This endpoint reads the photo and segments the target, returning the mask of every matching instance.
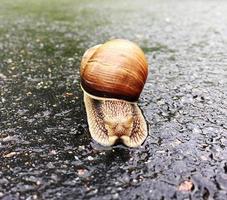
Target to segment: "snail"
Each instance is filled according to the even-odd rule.
[[[130,41],[122,39],[114,39],[90,48],[84,54],[82,58],[80,70],[81,81],[81,85],[84,95],[84,101],[89,129],[91,136],[95,141],[105,146],[112,146],[118,141],[120,141],[128,147],[136,147],[141,145],[146,138],[148,133],[146,121],[140,109],[137,104],[137,101],[142,91],[147,78],[148,70],[148,63],[142,50],[134,43]]]

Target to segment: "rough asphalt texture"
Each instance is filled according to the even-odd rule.
[[[17,199],[160,199],[227,199],[227,1],[163,1],[100,1],[37,1],[20,0],[10,1],[2,0],[0,8],[0,199],[6,200]],[[137,42],[144,50],[149,61],[149,76],[139,102],[149,125],[149,136],[144,144],[140,148],[132,149],[120,145],[109,148],[101,147],[92,141],[88,131],[81,90],[79,86],[79,68],[81,56],[88,47],[105,41],[111,38],[125,38]]]

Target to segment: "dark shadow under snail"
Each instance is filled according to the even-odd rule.
[[[81,77],[81,86],[84,92],[84,100],[90,133],[93,139],[104,146],[110,146],[121,140],[126,146],[133,147],[137,147],[143,143],[147,136],[147,124],[141,111],[137,104],[138,99],[146,81],[148,70],[148,66],[147,61],[143,52],[136,44],[127,40],[119,39],[114,39],[103,44],[97,45],[87,50],[84,54],[81,63],[80,73]]]

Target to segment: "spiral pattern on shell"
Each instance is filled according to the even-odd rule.
[[[81,64],[80,75],[81,73],[81,84],[83,89],[88,93],[94,96],[101,97],[119,99],[134,102],[132,101],[137,101],[143,88],[146,81],[147,76],[148,72],[148,64],[144,54],[142,50],[134,43],[127,40],[120,39],[116,39],[107,42],[103,44],[97,45],[87,50],[84,55]]]

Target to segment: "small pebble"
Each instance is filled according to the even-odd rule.
[[[187,192],[191,191],[193,187],[193,183],[189,180],[185,180],[187,181],[184,181],[179,185],[178,190],[180,191]]]
[[[5,158],[9,158],[14,156],[18,153],[16,152],[11,152],[3,156]]]
[[[115,199],[119,199],[119,195],[120,194],[116,193],[112,195],[112,198]]]
[[[86,158],[90,161],[94,160],[95,159],[91,156],[89,156]]]

